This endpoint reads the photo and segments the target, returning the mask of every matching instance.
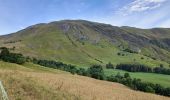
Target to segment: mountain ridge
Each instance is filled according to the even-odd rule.
[[[169,62],[170,54],[170,29],[165,28],[142,29],[130,27],[119,27],[101,23],[82,20],[61,20],[63,21],[58,21],[47,23],[42,23],[27,27],[27,28],[19,31],[15,33],[2,36],[0,36],[0,46],[15,46],[17,51],[18,51],[32,57],[34,55],[35,57],[52,59],[57,60],[67,61],[65,57],[69,58],[68,64],[70,61],[82,59],[81,61],[83,64],[83,59],[87,63],[91,62],[92,63],[100,63],[104,62],[105,63],[115,59],[115,57],[111,57],[110,55],[114,56],[119,52],[127,53],[128,55],[143,56],[141,55],[147,56],[150,58],[161,60]],[[126,49],[130,49],[132,51],[137,52],[137,54],[132,54],[127,52]],[[104,55],[100,54],[101,52],[105,52]],[[52,54],[42,54],[48,52]],[[77,56],[83,55],[84,58]],[[117,56],[121,59],[126,59],[121,57]],[[72,52],[79,52],[77,54]],[[43,57],[38,55],[45,55]],[[88,58],[93,60],[87,60]],[[133,61],[127,61],[132,63]],[[121,62],[126,62],[125,60]],[[94,51],[98,50],[98,52]],[[69,57],[72,56],[73,58]],[[40,49],[45,49],[43,50]]]

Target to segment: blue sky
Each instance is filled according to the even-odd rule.
[[[34,24],[40,23],[44,23],[54,21],[66,19],[81,19],[100,22],[105,23],[111,24],[117,26],[129,26],[142,28],[165,27],[170,27],[170,0],[0,0],[0,35],[15,32],[19,30]]]

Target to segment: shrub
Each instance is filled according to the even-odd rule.
[[[141,59],[144,59],[144,57],[141,57]]]
[[[120,52],[116,54],[119,56],[122,54]]]

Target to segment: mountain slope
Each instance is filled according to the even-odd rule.
[[[81,20],[65,20],[61,21],[54,22],[34,25],[27,28],[18,32],[0,37],[0,46],[5,46],[10,48],[16,52],[20,52],[28,56],[44,59],[49,59],[61,61],[72,64],[84,66],[90,65],[95,63],[102,64],[107,64],[110,60],[113,64],[124,63],[132,63],[136,62],[149,65],[150,66],[158,66],[161,64],[167,66],[169,65],[165,62],[169,62],[170,54],[170,42],[169,44],[170,36],[170,29],[141,29],[129,27],[118,27],[100,23],[92,22]],[[126,52],[129,50],[135,52],[139,54]],[[118,55],[119,52],[122,55]]]
[[[90,78],[76,75],[72,75],[66,72],[60,71],[55,69],[45,68],[41,66],[28,63],[24,65],[19,65],[0,61],[0,75],[1,81],[2,81],[10,100],[48,100],[55,100],[107,100],[169,100],[169,98],[167,97],[160,96],[153,94],[145,93],[132,90],[120,84],[116,83],[97,80]]]

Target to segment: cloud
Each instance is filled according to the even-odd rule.
[[[119,14],[120,13],[124,15],[126,15],[136,12],[141,12],[155,9],[159,7],[165,2],[168,0],[134,0],[134,1],[126,5],[119,10]]]

